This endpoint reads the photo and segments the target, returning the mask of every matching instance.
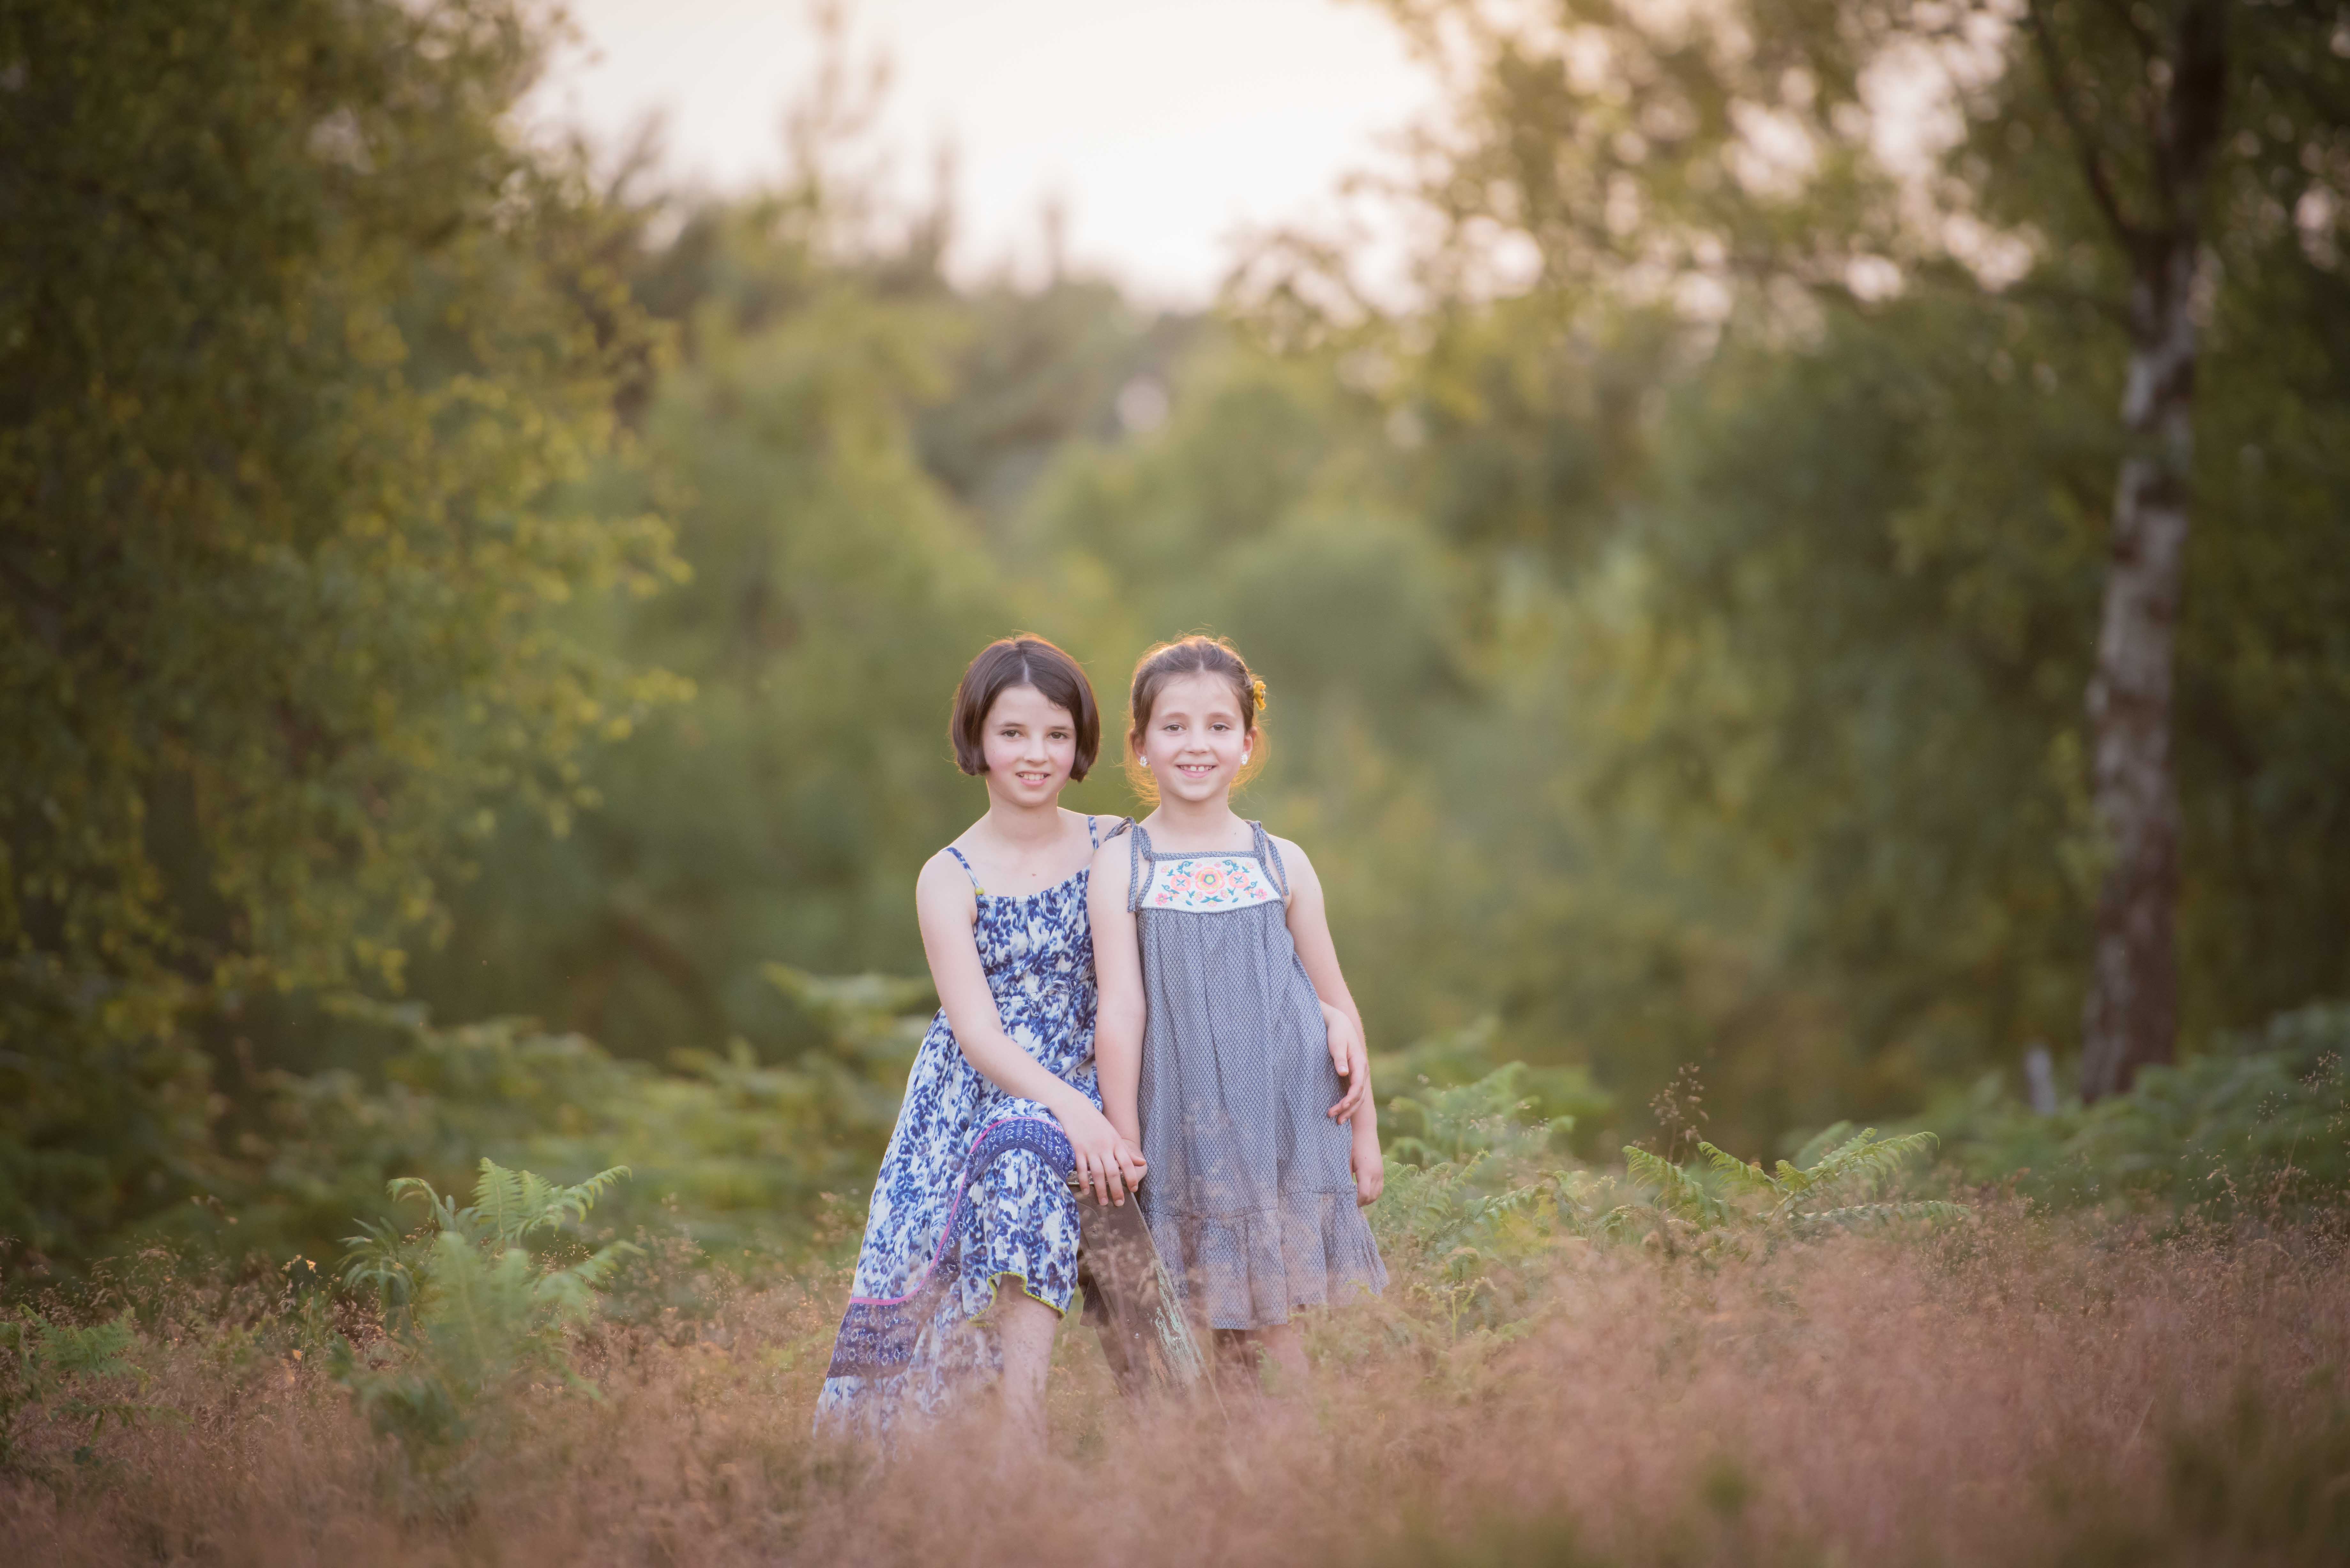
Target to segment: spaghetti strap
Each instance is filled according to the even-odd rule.
[[[975,870],[961,851],[952,845],[948,845],[945,850],[962,867],[971,881],[975,894],[982,897],[986,896],[983,887],[977,877]]]
[[[1251,822],[1258,850],[1284,903],[1289,897],[1290,892],[1284,866],[1278,850],[1260,822]]]
[[[1143,868],[1145,862],[1147,837],[1139,823],[1134,823],[1129,835],[1129,875],[1128,909],[1130,913],[1139,912],[1145,887],[1143,881]]]

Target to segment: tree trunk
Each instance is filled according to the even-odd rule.
[[[2179,14],[2168,88],[2151,151],[2166,221],[2125,235],[2132,264],[2130,362],[2122,410],[2129,444],[2119,476],[2095,665],[2086,701],[2093,749],[2093,805],[2107,863],[2095,916],[2093,966],[2083,1025],[2082,1095],[2085,1101],[2128,1090],[2139,1067],[2172,1060],[2178,1010],[2174,929],[2179,875],[2179,826],[2171,745],[2174,651],[2189,525],[2197,354],[2196,296],[2202,263],[2201,204],[2206,175],[2220,134],[2225,98],[2224,0],[2189,0]]]
[[[2120,470],[2095,671],[2087,692],[2095,820],[2108,859],[2095,916],[2093,969],[2083,1023],[2082,1096],[2085,1102],[2128,1088],[2139,1066],[2171,1060],[2177,1017],[2174,914],[2178,881],[2178,821],[2170,743],[2175,636],[2188,533],[2196,336],[2190,310],[2199,257],[2194,238],[2166,247],[2133,288],[2134,340],[2124,410],[2132,448]]]

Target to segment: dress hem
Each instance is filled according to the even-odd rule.
[[[1058,1317],[1066,1319],[1069,1309],[1038,1294],[1025,1276],[1017,1270],[1000,1270],[986,1278],[992,1294],[1000,1294],[1000,1287],[1003,1281],[1010,1279],[1018,1281],[1022,1294],[1055,1312]]]

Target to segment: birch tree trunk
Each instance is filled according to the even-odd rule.
[[[2133,286],[2133,348],[2123,410],[2130,442],[2118,482],[2095,663],[2086,703],[2093,749],[2093,803],[2098,830],[2108,858],[2095,913],[2093,966],[2083,1021],[2082,1096],[2085,1101],[2126,1090],[2138,1066],[2171,1060],[2178,1017],[2173,917],[2178,888],[2178,817],[2171,749],[2174,648],[2189,527],[2197,337],[2191,305],[2200,258],[2191,234],[2165,248]]]
[[[2054,85],[2081,140],[2092,189],[2129,255],[2131,355],[2122,411],[2129,442],[2118,479],[2095,670],[2087,692],[2094,814],[2107,860],[2095,916],[2093,964],[2083,1022],[2082,1096],[2085,1101],[2128,1089],[2139,1067],[2172,1060],[2178,1012],[2174,919],[2179,882],[2179,821],[2171,749],[2174,651],[2189,528],[2193,453],[2198,287],[2203,265],[2205,184],[2223,124],[2226,94],[2225,0],[2182,0],[2166,49],[2143,63],[2159,95],[2142,156],[2154,211],[2142,222],[2123,212],[2095,138],[2074,113],[2054,31],[2042,22],[2039,34]]]

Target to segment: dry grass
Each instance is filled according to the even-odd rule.
[[[585,1351],[606,1403],[549,1394],[470,1476],[471,1505],[437,1508],[316,1366],[268,1354],[239,1364],[236,1335],[172,1327],[141,1345],[148,1399],[185,1417],[105,1437],[97,1465],[70,1463],[65,1428],[34,1434],[47,1477],[0,1482],[0,1531],[21,1563],[2340,1563],[2350,1557],[2350,1289],[2336,1241],[2320,1231],[2162,1238],[2007,1216],[1935,1239],[1828,1241],[1716,1264],[1570,1241],[1531,1316],[1506,1333],[1453,1337],[1399,1289],[1388,1302],[1316,1325],[1317,1385],[1301,1400],[1223,1421],[1173,1409],[1136,1419],[1117,1402],[1083,1330],[1065,1333],[1053,1395],[1053,1451],[1003,1466],[976,1422],[889,1469],[811,1441],[807,1421],[837,1302],[790,1289],[742,1294],[697,1328],[606,1330]]]

